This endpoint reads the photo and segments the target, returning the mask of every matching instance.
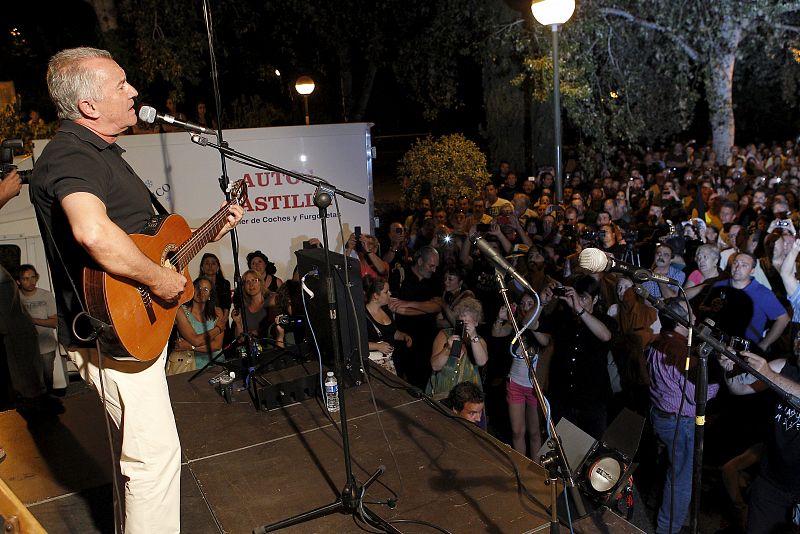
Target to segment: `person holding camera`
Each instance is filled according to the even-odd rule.
[[[455,326],[442,329],[435,337],[431,352],[430,361],[433,372],[425,392],[437,399],[444,398],[455,385],[464,381],[469,381],[482,388],[479,368],[488,363],[488,352],[486,340],[478,334],[476,329],[483,317],[481,302],[473,298],[464,298],[452,309],[457,319]]]
[[[506,383],[506,398],[512,435],[512,446],[515,450],[532,458],[538,453],[542,443],[538,400],[535,394],[531,372],[536,370],[540,354],[543,348],[551,343],[551,335],[538,331],[539,324],[538,317],[521,333],[530,358],[530,368],[520,345],[516,345],[512,354],[511,364]],[[526,294],[521,297],[518,305],[512,304],[511,312],[515,317],[519,328],[524,327],[536,311],[536,303],[531,295]],[[509,320],[509,309],[502,305],[492,326],[491,337],[509,339],[514,332],[512,324]]]
[[[374,278],[387,278],[389,273],[389,265],[378,255],[378,240],[373,236],[366,234],[362,234],[360,227],[356,226],[355,232],[350,235],[346,244],[345,251],[345,255],[357,257],[360,263],[361,276],[370,276]]]
[[[404,268],[408,266],[412,255],[408,247],[408,240],[403,225],[399,222],[392,222],[389,228],[389,243],[385,253],[383,255],[382,260],[388,265],[390,270],[398,268]]]
[[[555,299],[559,304],[551,314],[541,317],[540,331],[549,333],[554,341],[554,352],[550,366],[549,395],[552,406],[553,421],[557,422],[562,417],[566,417],[580,428],[597,439],[601,438],[607,426],[607,404],[612,394],[607,365],[607,359],[612,333],[616,328],[614,320],[597,309],[600,302],[600,283],[592,276],[578,275],[573,278],[572,286],[563,286],[544,289],[542,296],[542,305],[546,307]]]

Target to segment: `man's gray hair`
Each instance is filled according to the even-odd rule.
[[[88,98],[98,101],[102,100],[101,77],[97,70],[89,68],[86,64],[86,60],[96,58],[103,58],[112,59],[111,54],[105,50],[86,47],[61,50],[51,58],[48,65],[47,78],[48,89],[51,97],[56,107],[59,118],[72,120],[82,117],[78,105],[81,100]]]

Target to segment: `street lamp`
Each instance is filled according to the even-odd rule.
[[[305,107],[305,121],[306,127],[310,125],[308,102],[308,96],[314,91],[315,87],[314,81],[309,76],[302,76],[295,82],[295,88],[298,93],[304,97]]]
[[[553,92],[554,114],[555,169],[556,193],[557,202],[561,204],[563,197],[562,162],[562,148],[560,95],[558,37],[560,26],[568,21],[574,12],[575,6],[575,0],[538,0],[531,3],[531,10],[534,17],[540,24],[552,27],[552,55],[554,74],[554,87]]]

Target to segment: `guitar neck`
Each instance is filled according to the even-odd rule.
[[[192,233],[192,237],[178,247],[171,260],[173,264],[179,271],[186,267],[189,263],[197,254],[202,249],[217,236],[226,223],[229,206],[235,201],[230,201],[224,205],[221,209]]]

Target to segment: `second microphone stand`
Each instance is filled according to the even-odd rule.
[[[344,388],[339,386],[338,393],[341,421],[341,430],[345,468],[345,484],[339,495],[333,502],[274,523],[254,529],[254,534],[259,534],[278,530],[334,513],[358,514],[366,523],[387,533],[400,534],[398,530],[363,504],[363,498],[368,488],[385,470],[385,466],[379,466],[363,485],[358,485],[352,470]],[[314,195],[314,203],[319,209],[319,218],[321,222],[324,251],[324,275],[331,330],[331,339],[334,355],[334,363],[336,375],[341,378],[344,370],[338,326],[335,285],[330,260],[327,227],[327,208],[331,205],[333,189],[320,185]]]
[[[557,481],[561,478],[565,487],[569,488],[569,492],[575,505],[578,518],[586,514],[585,509],[565,454],[562,441],[552,420],[550,407],[545,401],[544,395],[541,389],[536,372],[510,304],[504,278],[504,271],[496,269],[496,277],[505,306],[517,340],[528,368],[533,388],[549,429],[548,445],[552,449],[542,457],[541,461],[548,474],[545,484],[550,487],[550,534],[560,534],[557,505],[558,499]],[[536,315],[541,313],[541,304],[538,294],[534,293],[538,305]],[[569,506],[566,498],[564,503]],[[537,451],[531,451],[532,456]]]
[[[316,187],[313,199],[315,205],[318,209],[322,233],[325,274],[325,283],[331,334],[335,373],[339,377],[343,377],[344,364],[340,339],[335,287],[331,265],[327,225],[328,215],[327,211],[333,200],[335,193],[362,204],[367,201],[362,197],[336,188],[329,183],[316,177],[291,171],[234,150],[226,145],[215,144],[198,135],[192,135],[192,141],[199,145],[212,147],[227,156],[242,161],[259,168],[284,174]],[[363,498],[369,486],[386,470],[382,465],[361,485],[357,484],[352,468],[344,388],[340,387],[338,393],[341,421],[341,430],[346,480],[340,495],[331,503],[274,523],[255,528],[253,532],[257,534],[274,531],[334,513],[358,514],[368,524],[385,532],[393,534],[402,534],[397,529],[363,504]]]
[[[634,291],[657,309],[688,329],[690,347],[693,334],[700,339],[703,343],[697,353],[697,361],[695,395],[696,406],[695,423],[695,445],[693,453],[692,498],[690,508],[690,533],[697,534],[699,526],[699,516],[702,470],[705,415],[705,409],[707,398],[708,374],[708,356],[713,352],[723,355],[731,360],[763,383],[779,395],[782,400],[796,409],[800,411],[800,400],[782,389],[762,374],[754,369],[735,352],[731,351],[722,341],[713,336],[709,328],[705,327],[698,329],[686,318],[676,313],[666,305],[662,299],[654,298],[640,283],[634,283]]]

